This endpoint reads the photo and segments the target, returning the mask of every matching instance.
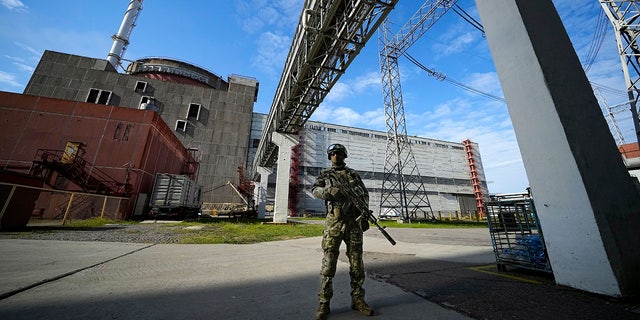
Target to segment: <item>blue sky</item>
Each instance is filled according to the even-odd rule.
[[[495,97],[503,97],[486,40],[480,31],[451,11],[410,48],[407,52],[422,64],[446,75],[449,81],[438,81],[404,58],[399,61],[408,134],[456,142],[468,139],[478,142],[490,193],[524,192],[528,182],[506,106],[502,100],[475,93],[452,84],[456,82]],[[174,58],[200,66],[225,78],[233,74],[254,77],[260,82],[260,93],[254,111],[268,114],[304,0],[190,1],[146,0],[123,58],[131,60],[153,56]],[[129,1],[78,0],[0,0],[0,91],[22,92],[43,51],[50,50],[105,59],[112,43],[111,36],[117,32]],[[377,36],[374,36],[313,115],[312,120],[385,131],[380,80]],[[616,105],[626,100],[625,86],[612,27],[607,20],[605,37],[595,58],[592,54],[597,22],[602,10],[598,0],[553,0],[583,64],[592,59],[587,74],[590,80],[598,85],[608,105]],[[391,14],[392,30],[397,31],[422,4],[422,0],[401,0]],[[627,142],[635,142],[629,111],[615,109],[615,118]],[[458,6],[480,21],[473,0],[458,0]]]

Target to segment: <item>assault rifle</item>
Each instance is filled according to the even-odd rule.
[[[346,198],[352,203],[361,214],[361,215],[358,219],[366,218],[368,222],[372,223],[392,245],[396,245],[396,242],[385,229],[385,227],[381,227],[378,223],[378,219],[372,214],[372,210],[369,210],[368,205],[363,199],[365,195],[363,190],[359,187],[352,186],[346,178],[338,175],[336,175],[337,181],[343,188],[339,188]]]

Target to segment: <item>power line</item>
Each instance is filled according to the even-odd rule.
[[[479,22],[458,5],[456,3],[455,7],[450,8],[463,19],[473,26],[475,28],[482,32],[483,37],[485,33],[482,24]]]
[[[627,96],[627,92],[623,90],[617,89],[600,84],[590,81],[590,83],[592,86],[597,88],[601,90],[601,91],[605,91],[609,93],[620,95]]]
[[[604,11],[600,11],[597,20],[593,38],[589,49],[587,55],[585,66],[584,69],[587,73],[595,61],[595,60],[600,50],[607,32],[608,28],[606,27],[607,21]]]
[[[420,68],[425,71],[431,76],[441,81],[446,81],[459,87],[463,89],[486,97],[501,102],[506,103],[506,100],[502,97],[496,96],[468,86],[450,78],[449,78],[444,74],[430,69],[423,65],[410,55],[406,51],[403,55],[410,61]]]

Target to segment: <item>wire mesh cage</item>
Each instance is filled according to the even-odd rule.
[[[487,211],[487,220],[497,264],[498,270],[505,271],[507,265],[524,268],[551,272],[551,267],[549,262],[542,232],[532,198],[523,195],[515,198],[497,198],[486,203]]]

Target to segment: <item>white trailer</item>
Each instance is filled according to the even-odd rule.
[[[154,184],[149,203],[151,217],[174,217],[178,218],[197,217],[201,207],[200,192],[200,187],[189,177],[185,175],[158,173],[155,178]]]

